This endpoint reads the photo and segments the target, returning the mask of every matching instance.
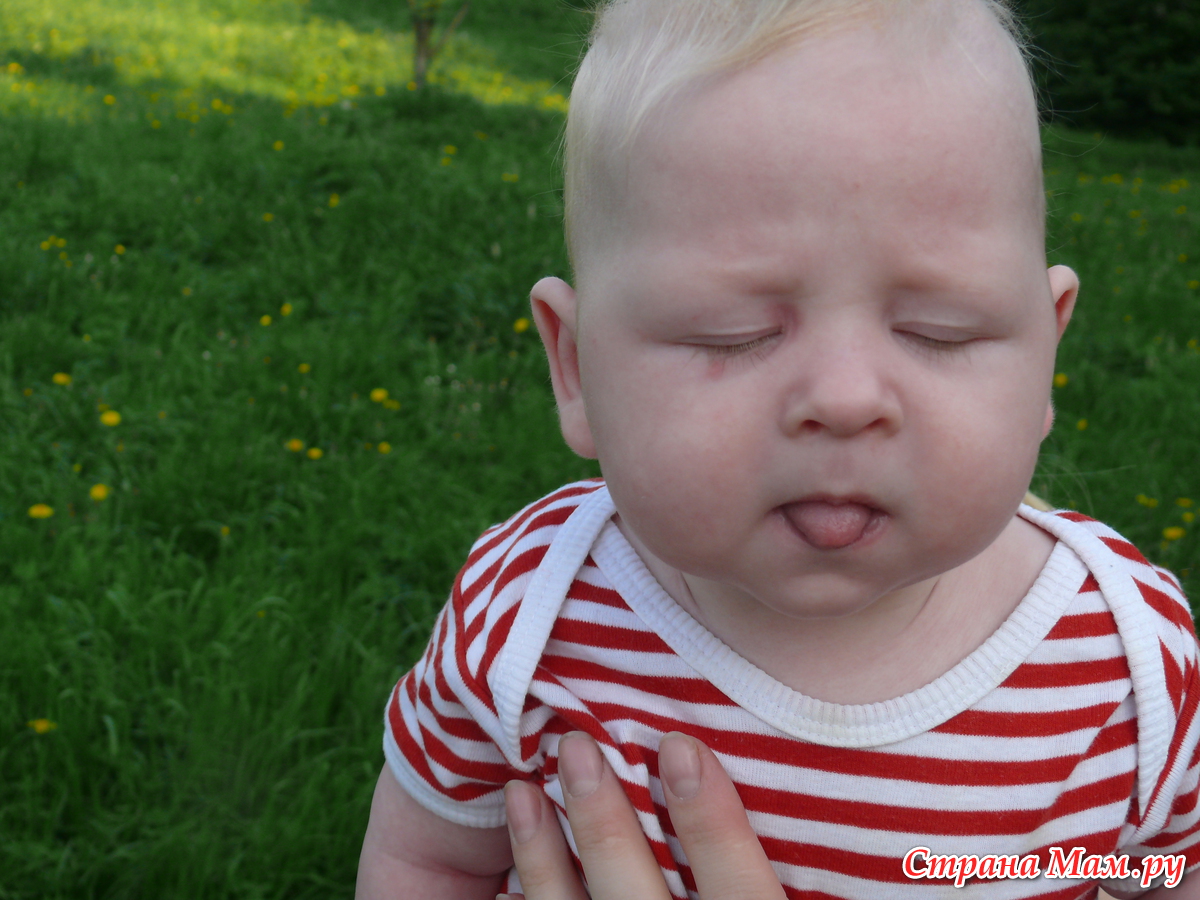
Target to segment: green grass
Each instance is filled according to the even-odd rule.
[[[515,330],[537,277],[566,271],[555,155],[561,119],[528,84],[559,85],[572,65],[587,17],[556,0],[474,2],[456,56],[514,89],[502,104],[467,78],[418,96],[390,77],[387,61],[341,47],[345,69],[325,95],[315,95],[315,64],[350,32],[403,48],[401,2],[197,0],[161,8],[264,23],[268,33],[315,28],[302,60],[267,41],[227,77],[151,72],[121,47],[146,47],[146,35],[98,25],[81,47],[56,55],[44,31],[5,33],[0,64],[14,63],[0,127],[0,655],[0,898],[349,896],[380,751],[382,708],[390,686],[417,654],[467,548],[482,529],[563,481],[597,472],[563,447],[535,333]],[[1196,529],[1176,499],[1200,497],[1195,457],[1200,443],[1200,155],[1058,133],[1048,135],[1052,259],[1078,268],[1085,289],[1062,351],[1059,417],[1035,485],[1045,496],[1108,520],[1199,590]],[[63,20],[131,4],[38,2]],[[50,518],[29,517],[36,503],[53,508]]]

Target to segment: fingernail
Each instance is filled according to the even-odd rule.
[[[669,790],[679,799],[692,799],[700,789],[701,767],[698,751],[693,741],[686,736],[678,733],[672,733],[663,737],[660,746],[659,762],[661,774]]]
[[[541,805],[533,787],[518,781],[512,781],[505,786],[506,815],[511,838],[516,844],[524,844],[534,836],[539,826],[541,817]]]
[[[559,767],[564,786],[568,793],[576,799],[583,799],[595,791],[599,784],[603,769],[603,762],[598,748],[590,738],[581,732],[573,732],[564,736],[559,742]]]

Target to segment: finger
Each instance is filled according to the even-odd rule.
[[[783,900],[785,895],[778,878],[749,823],[739,796],[716,756],[700,742],[680,733],[672,733],[663,737],[660,745],[659,766],[672,823],[686,854],[701,898],[737,897],[746,900]]]
[[[550,801],[539,789],[522,781],[511,781],[505,787],[506,812],[515,864],[527,900],[589,900],[582,884]]]
[[[584,733],[571,733],[562,738],[559,745],[559,772],[563,785],[568,817],[593,900],[628,900],[633,897],[643,900],[671,900],[658,863],[651,851],[636,815],[618,779],[606,763],[596,743]]]

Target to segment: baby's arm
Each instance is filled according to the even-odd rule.
[[[492,900],[503,888],[505,875],[513,862],[507,827],[475,828],[452,823],[427,810],[408,795],[385,764],[376,787],[358,870],[356,900],[437,900],[441,898]]]

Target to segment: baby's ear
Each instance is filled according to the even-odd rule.
[[[546,277],[536,283],[531,292],[532,314],[547,353],[553,389],[560,419],[560,426],[566,443],[581,457],[596,459],[596,452],[584,406],[581,387],[577,340],[577,294],[565,281],[555,277]]]
[[[1048,273],[1052,296],[1054,300],[1057,325],[1057,335],[1060,340],[1071,317],[1080,285],[1078,277],[1072,269],[1063,265],[1057,265],[1049,268]]]
[[[1062,264],[1048,268],[1048,277],[1055,308],[1057,338],[1061,340],[1072,314],[1079,289],[1079,278],[1072,269]],[[1043,439],[1047,436],[1052,428],[1054,419],[1053,400],[1048,403],[1044,421]]]

